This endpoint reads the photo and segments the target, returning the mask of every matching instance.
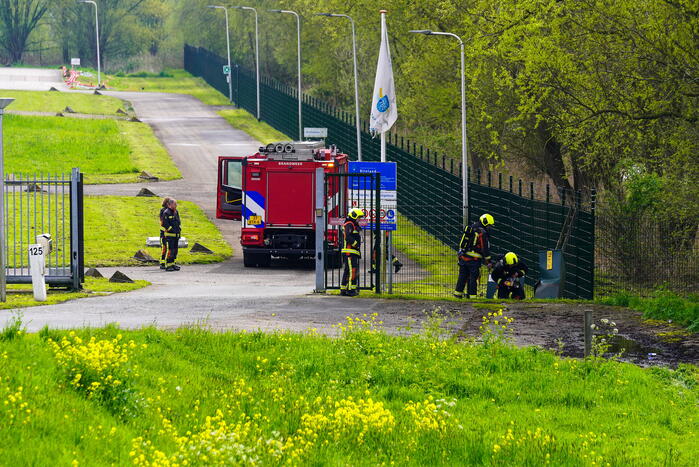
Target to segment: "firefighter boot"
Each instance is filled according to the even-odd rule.
[[[167,267],[165,270],[169,272],[174,271],[179,271],[181,268],[179,266],[172,264],[174,265],[167,266]]]
[[[396,274],[399,272],[403,265],[403,263],[398,260],[394,258],[393,264],[394,268],[394,274]]]

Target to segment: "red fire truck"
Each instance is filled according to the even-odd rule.
[[[347,173],[348,156],[338,152],[335,147],[325,148],[323,142],[289,142],[269,144],[254,155],[241,157],[219,157],[218,175],[217,218],[241,220],[241,242],[245,267],[269,266],[272,257],[302,258],[315,257],[315,170],[322,167],[326,173]],[[346,211],[346,184],[338,178],[329,180],[326,186],[328,217],[342,217]],[[329,227],[326,236],[330,248],[338,250],[338,227]]]

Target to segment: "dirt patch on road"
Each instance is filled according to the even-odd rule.
[[[521,346],[535,346],[558,351],[564,356],[582,358],[584,349],[583,324],[584,309],[593,309],[593,321],[598,324],[605,318],[615,323],[619,333],[613,338],[610,354],[622,352],[621,360],[632,362],[643,366],[658,365],[675,366],[680,363],[699,364],[699,334],[692,334],[668,322],[644,320],[641,313],[625,308],[590,304],[540,303],[515,303],[499,304],[411,301],[390,303],[387,299],[381,308],[380,317],[391,330],[400,333],[401,329],[392,325],[397,315],[408,316],[415,322],[415,328],[421,327],[429,312],[437,308],[448,317],[444,324],[452,331],[461,333],[465,337],[479,337],[483,315],[503,307],[506,315],[513,318],[514,342]]]

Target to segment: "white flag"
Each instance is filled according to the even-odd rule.
[[[395,89],[386,23],[385,13],[381,13],[381,43],[372,101],[370,120],[370,131],[375,134],[386,132],[391,128],[397,119],[397,110]]]

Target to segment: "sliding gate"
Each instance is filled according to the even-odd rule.
[[[376,261],[381,255],[380,215],[381,209],[380,173],[325,173],[326,223],[326,240],[324,248],[325,268],[325,289],[340,289],[343,271],[342,256],[340,251],[344,242],[342,227],[349,211],[355,207],[364,211],[365,217],[360,222],[361,230],[361,257],[359,263],[358,289],[381,291],[381,261]]]
[[[29,266],[28,246],[37,243],[36,236],[47,234],[51,240],[51,250],[46,256],[46,282],[51,286],[67,287],[76,290],[80,289],[84,278],[83,203],[83,174],[77,169],[73,169],[72,174],[52,175],[34,175],[8,174],[5,179],[4,206],[4,215],[6,279],[8,284],[28,284],[32,282]]]

